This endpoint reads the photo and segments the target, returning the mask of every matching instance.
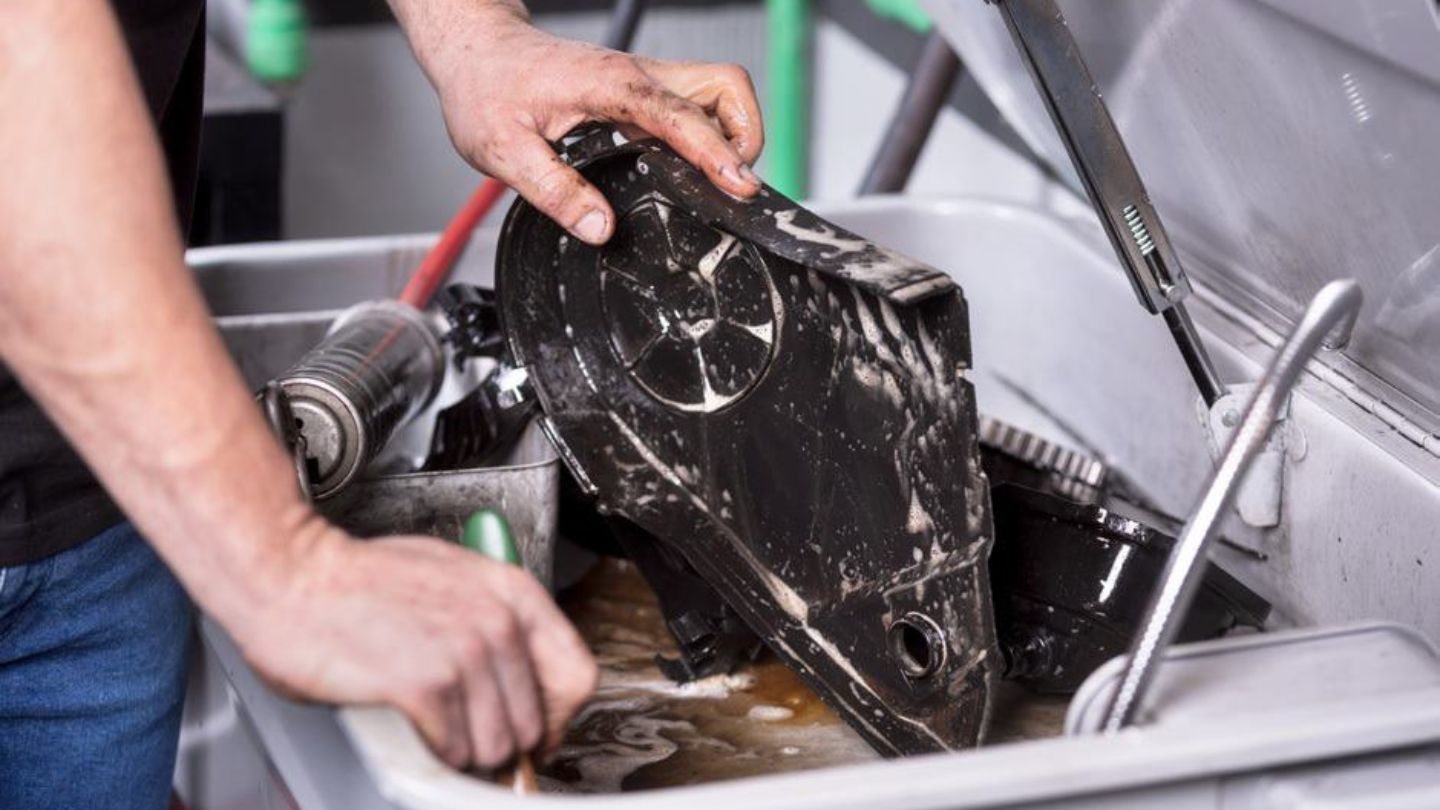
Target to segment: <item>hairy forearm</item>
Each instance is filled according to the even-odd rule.
[[[439,83],[451,70],[462,69],[464,62],[488,56],[484,51],[486,43],[476,41],[475,32],[503,28],[506,23],[529,20],[529,14],[522,0],[388,0],[416,55],[417,60],[433,83]]]
[[[216,332],[184,262],[161,157],[115,22],[105,0],[69,0],[64,3],[16,2],[0,6],[0,136],[8,171],[0,183],[0,355],[66,434],[113,496],[205,607],[224,621],[240,621],[308,543],[328,532],[299,497],[287,461],[267,430]]]

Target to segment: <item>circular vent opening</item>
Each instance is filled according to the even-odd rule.
[[[912,679],[922,679],[931,676],[943,666],[946,653],[943,634],[937,624],[926,615],[918,613],[909,613],[891,624],[888,633],[891,653],[904,675]]]

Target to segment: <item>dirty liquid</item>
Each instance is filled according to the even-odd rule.
[[[872,761],[880,757],[784,665],[768,653],[735,673],[680,685],[667,680],[655,664],[655,654],[676,655],[655,596],[632,563],[606,558],[560,602],[597,657],[602,672],[596,695],[580,713],[554,759],[540,769],[539,782],[544,792],[605,793],[661,788]],[[1013,685],[1004,685],[996,705],[989,742],[997,743],[1058,734],[1066,705],[1062,698],[1038,698]]]

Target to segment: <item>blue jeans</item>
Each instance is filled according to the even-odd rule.
[[[0,809],[21,810],[36,808],[165,808],[170,794],[184,691],[192,612],[186,593],[144,540],[127,524],[121,524],[74,548],[27,565],[0,568]]]

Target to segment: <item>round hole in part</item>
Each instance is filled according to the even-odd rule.
[[[946,650],[943,633],[933,619],[921,613],[911,612],[894,621],[889,627],[888,636],[891,653],[904,675],[912,679],[921,679],[929,677],[939,670],[945,662]]]

